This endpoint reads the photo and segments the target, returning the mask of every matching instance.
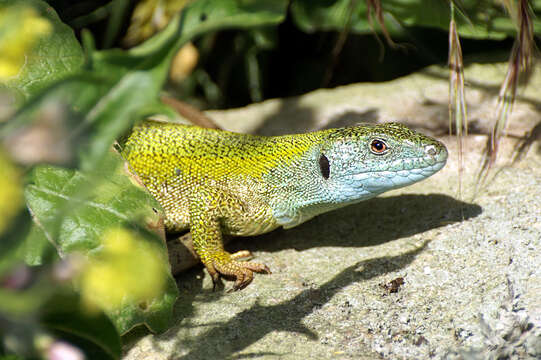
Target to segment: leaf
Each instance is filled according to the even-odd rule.
[[[24,360],[23,358],[15,355],[6,355],[4,356],[0,355],[0,360]],[[1,351],[1,347],[0,349]]]
[[[152,209],[160,209],[159,204],[143,189],[134,185],[123,172],[123,163],[117,154],[110,153],[102,164],[102,170],[97,173],[83,173],[78,171],[49,166],[38,166],[30,176],[31,183],[24,189],[27,203],[36,224],[53,243],[61,256],[69,253],[78,252],[90,257],[95,255],[100,251],[102,235],[109,229],[123,224],[137,232],[141,238],[159,248],[163,263],[167,264],[167,250],[163,240],[143,227],[146,222],[158,222],[158,216]],[[166,286],[164,292],[152,300],[146,309],[133,304],[120,310],[109,313],[121,334],[141,323],[146,323],[152,331],[159,332],[165,330],[171,317],[172,308],[179,291],[170,272],[166,272]]]
[[[13,257],[20,260],[28,265],[33,266],[48,264],[58,259],[57,251],[50,241],[45,236],[45,234],[41,228],[34,224],[28,224],[31,225],[29,234],[20,242]]]
[[[54,267],[36,267],[31,269],[31,275],[32,279],[28,279],[28,287],[24,286],[18,289],[0,289],[0,334],[17,338],[18,344],[12,351],[23,351],[18,355],[27,355],[37,351],[41,352],[45,351],[44,346],[51,347],[60,345],[54,336],[60,337],[62,343],[68,342],[77,346],[90,358],[103,359],[119,359],[121,354],[121,343],[119,334],[110,319],[103,312],[90,312],[81,306],[80,297],[74,292],[72,288],[56,281],[54,275],[55,271]],[[43,337],[51,337],[52,341],[48,344],[43,342]]]
[[[173,280],[166,283],[166,287],[162,296],[147,304],[127,304],[118,310],[111,314],[115,321],[116,326],[122,336],[139,324],[145,324],[152,332],[160,333],[166,330],[170,326],[172,319],[172,310],[177,299],[178,295],[178,288],[175,281],[171,278]],[[171,311],[162,310],[167,309]]]
[[[20,170],[7,155],[0,148],[0,172],[2,175],[0,178],[0,276],[4,270],[9,269],[20,262],[21,258],[18,254],[18,250],[24,246],[22,239],[26,237],[29,228],[31,224],[30,218],[24,210],[24,204],[22,180],[22,175]]]
[[[5,8],[7,20],[1,27],[0,40],[2,36],[15,35],[18,42],[12,46],[20,46],[28,41],[28,37],[35,36],[35,42],[32,42],[33,46],[24,49],[22,66],[16,75],[5,81],[4,86],[18,94],[20,98],[27,99],[36,94],[52,83],[72,74],[80,69],[84,60],[83,52],[70,27],[61,22],[58,16],[46,2],[38,0],[0,0],[0,8]],[[35,12],[34,17],[45,19],[50,27],[50,35],[41,36],[37,33],[33,33],[28,29],[36,26],[36,21],[30,23],[28,13],[22,9],[31,9]],[[14,51],[13,47],[9,50]]]
[[[5,290],[0,288],[0,297],[1,301],[0,306],[0,313],[8,314],[15,317],[27,315],[34,312],[41,307],[45,299],[50,295],[51,289],[40,286],[35,286],[31,289],[23,292],[16,292]]]
[[[115,155],[111,154],[103,164],[103,170],[95,174],[86,174],[73,170],[44,165],[36,168],[31,175],[30,179],[31,183],[25,187],[25,196],[29,207],[38,225],[42,228],[49,239],[53,239],[55,245],[63,252],[72,252],[80,248],[85,249],[99,245],[99,237],[104,229],[118,224],[141,221],[146,217],[156,217],[151,208],[159,208],[158,203],[144,190],[133,185],[126,176],[121,173],[123,164]],[[93,177],[98,175],[102,177],[99,181]]]

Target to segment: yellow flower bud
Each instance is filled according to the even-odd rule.
[[[158,247],[145,241],[124,228],[113,228],[106,232],[102,237],[103,248],[99,253],[91,258],[83,271],[80,281],[81,292],[84,303],[91,308],[95,306],[108,311],[117,309],[126,304],[137,304],[149,302],[154,298],[160,295],[165,285],[168,263],[161,253]]]
[[[11,6],[0,8],[0,55],[0,81],[8,79],[17,75],[25,64],[28,55],[41,37],[49,35],[52,30],[52,25],[48,20],[39,16],[34,9],[30,7]]]

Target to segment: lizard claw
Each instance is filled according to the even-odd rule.
[[[232,254],[225,253],[228,255],[216,257],[214,261],[206,267],[213,280],[214,286],[219,280],[220,275],[228,277],[235,277],[235,282],[233,286],[228,292],[242,290],[252,282],[253,278],[253,272],[271,274],[270,270],[266,265],[249,261],[238,261],[234,259],[244,258],[252,254],[248,251],[240,251],[236,253]]]
[[[250,262],[240,262],[237,264],[241,265],[241,272],[236,274],[236,280],[232,288],[227,292],[237,291],[243,289],[251,283],[253,279],[253,272],[263,273],[267,274],[271,274],[270,269],[266,265],[258,263]]]
[[[211,277],[213,284],[213,291],[215,291],[218,284],[221,284],[220,279],[220,275],[219,273],[212,264],[207,264],[206,267],[208,272]]]

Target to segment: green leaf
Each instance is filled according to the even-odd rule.
[[[62,253],[75,251],[79,249],[88,250],[89,247],[95,247],[99,245],[99,238],[105,229],[115,225],[133,221],[143,221],[145,217],[157,217],[151,208],[159,208],[159,204],[143,189],[135,186],[130,182],[128,177],[121,173],[123,164],[115,155],[111,154],[103,164],[103,169],[98,173],[103,179],[96,179],[97,174],[85,174],[78,171],[50,166],[38,166],[31,175],[31,184],[27,185],[25,192],[27,203],[36,221],[49,239],[56,239],[54,244]]]
[[[89,359],[119,359],[121,354],[121,342],[120,337],[113,323],[104,313],[97,311],[90,311],[83,306],[79,296],[69,287],[54,280],[52,267],[32,268],[32,279],[28,288],[13,290],[5,290],[0,288],[0,335],[7,334],[16,338],[20,342],[16,348],[25,352],[19,355],[31,354],[35,351],[36,344],[40,342],[39,338],[46,334],[64,342],[68,342],[80,348]]]
[[[47,239],[51,239],[61,255],[76,252],[89,256],[98,253],[104,232],[122,224],[138,232],[145,240],[158,246],[164,263],[168,261],[166,245],[156,235],[142,227],[147,221],[158,222],[158,216],[152,209],[160,209],[159,204],[143,189],[131,183],[130,179],[123,172],[123,162],[116,154],[110,153],[102,163],[100,173],[83,173],[78,171],[49,166],[38,166],[30,176],[31,182],[25,189],[27,204],[33,215],[35,223],[43,232]],[[178,293],[175,281],[168,271],[165,291],[158,297],[152,300],[146,308],[134,305],[109,313],[120,333],[124,333],[134,326],[143,323],[147,324],[152,331],[159,332],[165,330],[170,321],[172,308]],[[34,231],[30,236],[37,236]],[[31,253],[38,253],[34,248]],[[42,246],[38,243],[36,247]]]
[[[154,300],[147,304],[128,304],[111,314],[114,319],[117,329],[123,335],[138,325],[143,324],[147,326],[151,331],[160,333],[166,330],[171,325],[172,317],[172,310],[177,299],[178,295],[178,288],[176,282],[172,279],[166,283],[166,287],[162,296]],[[163,309],[169,309],[165,312]]]
[[[52,263],[52,261],[58,259],[58,255],[56,250],[52,243],[47,239],[43,230],[35,224],[31,224],[30,231],[28,235],[21,241],[20,241],[13,258],[19,259],[28,265],[33,266],[48,264]]]
[[[4,36],[13,36],[13,32],[21,31],[21,35],[19,41],[20,47],[28,35],[25,31],[24,26],[32,26],[32,24],[25,24],[25,14],[22,9],[31,8],[41,17],[50,23],[50,34],[38,37],[35,43],[24,52],[24,63],[17,75],[8,79],[3,85],[15,92],[22,98],[27,99],[39,92],[49,85],[79,70],[84,62],[84,56],[80,45],[75,37],[72,29],[61,21],[56,13],[45,1],[35,0],[0,0],[0,8],[7,9],[7,21],[0,25],[0,39]]]
[[[33,222],[27,211],[21,211],[20,215],[13,221],[9,230],[0,236],[0,276],[5,271],[10,269],[19,264],[24,263],[31,266],[35,266],[49,264],[58,259],[58,255],[57,251],[51,242],[46,238],[45,234],[41,228]]]
[[[41,283],[28,290],[20,292],[0,289],[0,313],[8,314],[11,316],[25,316],[38,310],[46,299],[51,295],[52,287],[42,286],[45,284]]]
[[[365,34],[373,32],[369,22],[366,1],[336,0],[293,0],[291,8],[292,17],[298,27],[307,32],[334,30],[341,30],[349,23],[353,32]],[[450,19],[450,9],[448,1],[420,0],[386,0],[381,2],[384,13],[385,25],[392,35],[405,36],[404,28],[413,26],[438,28],[448,32]],[[480,39],[502,39],[508,36],[514,36],[516,31],[510,18],[499,1],[464,0],[459,2],[464,15],[456,18],[460,35]],[[533,20],[536,35],[541,33],[541,20],[534,16]],[[531,2],[532,7],[538,15],[541,11],[541,0],[535,0]],[[373,14],[374,29],[380,29]]]

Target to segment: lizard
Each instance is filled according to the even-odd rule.
[[[249,236],[266,233],[281,226],[286,229],[296,226],[322,213],[371,198],[386,191],[409,185],[431,176],[445,165],[448,154],[446,147],[440,142],[397,123],[369,124],[290,135],[266,137],[182,124],[145,120],[134,127],[130,135],[121,143],[121,154],[126,161],[129,169],[157,200],[164,210],[164,224],[167,232],[191,231],[195,251],[216,285],[221,276],[236,279],[231,290],[241,290],[253,281],[253,273],[271,273],[266,265],[241,259],[251,255],[249,251],[241,251],[231,254],[224,249],[222,235]]]

